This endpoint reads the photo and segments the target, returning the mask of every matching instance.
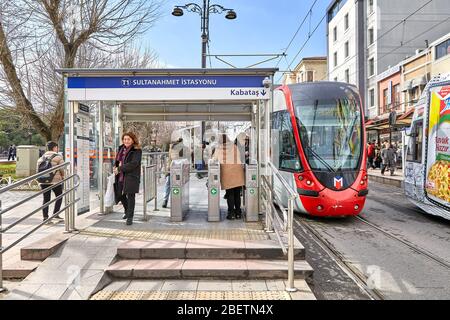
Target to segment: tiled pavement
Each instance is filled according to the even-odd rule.
[[[189,215],[187,220],[180,223],[170,223],[168,208],[152,213],[153,204],[149,204],[150,221],[142,221],[142,205],[137,204],[135,222],[131,227],[125,225],[121,217],[121,206],[115,207],[116,213],[101,215],[94,212],[77,217],[77,227],[81,232],[71,236],[64,246],[40,265],[35,272],[19,283],[15,282],[7,282],[11,292],[4,299],[87,299],[97,291],[108,299],[108,292],[124,292],[114,297],[118,298],[129,297],[169,299],[181,297],[196,299],[226,299],[243,298],[252,299],[273,297],[299,299],[314,299],[313,295],[303,280],[297,280],[296,284],[300,290],[288,297],[285,293],[283,281],[253,281],[249,282],[208,280],[194,281],[181,280],[177,281],[130,281],[122,291],[116,289],[120,284],[113,282],[104,274],[104,270],[110,265],[116,255],[117,247],[126,239],[183,239],[193,238],[202,239],[259,240],[268,238],[262,229],[262,225],[257,223],[248,224],[240,220],[208,223],[206,217],[207,203],[202,190],[205,180],[203,179],[192,186],[200,191],[191,192],[191,208],[195,208]],[[63,232],[64,224],[53,226],[46,226],[41,230],[47,232],[39,237],[43,237],[53,232]],[[37,237],[25,240],[24,245],[36,241]],[[98,291],[109,284],[112,286]],[[222,201],[223,207],[226,201]]]

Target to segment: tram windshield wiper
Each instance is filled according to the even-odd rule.
[[[306,146],[308,151],[320,161],[329,171],[336,172],[336,171],[329,163],[313,150],[310,146]]]

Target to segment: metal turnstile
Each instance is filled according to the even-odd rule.
[[[245,211],[246,221],[250,222],[254,222],[259,221],[259,208],[258,203],[259,199],[258,184],[258,166],[254,160],[252,163],[246,165],[246,176],[245,183],[246,181],[245,198]]]
[[[210,159],[208,163],[208,222],[214,222],[221,221],[220,208],[220,166],[219,162],[214,160]]]
[[[171,188],[171,221],[176,222],[181,222],[189,210],[189,189],[190,167],[189,161],[186,159],[181,159],[177,160],[173,160],[170,170]]]

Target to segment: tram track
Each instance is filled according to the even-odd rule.
[[[368,277],[364,274],[359,269],[346,259],[344,255],[334,248],[334,246],[324,237],[321,234],[306,218],[296,216],[294,220],[297,226],[303,229],[303,232],[308,232],[312,237],[312,238],[359,287],[373,300],[384,300],[386,299],[382,292],[379,290],[370,286]],[[450,263],[446,260],[396,235],[391,232],[386,230],[365,218],[356,215],[355,220],[356,220],[397,242],[405,246],[412,251],[433,262],[438,264],[446,269],[450,269]]]
[[[444,267],[450,270],[450,263],[446,260],[424,249],[419,247],[413,243],[409,241],[403,239],[389,231],[385,230],[381,227],[360,216],[354,217],[361,222],[377,230],[386,236],[401,243],[409,248],[413,251],[421,255],[426,257],[430,260],[435,262]]]
[[[298,227],[302,228],[305,233],[309,233],[318,246],[320,246],[330,257],[358,286],[362,291],[366,293],[368,297],[372,300],[385,300],[384,295],[380,291],[375,288],[372,288],[368,283],[368,278],[357,268],[352,264],[346,260],[344,256],[338,251],[315,229],[307,223],[305,219],[302,219],[297,216],[294,220]]]

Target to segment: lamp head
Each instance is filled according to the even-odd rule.
[[[236,19],[237,15],[235,11],[231,9],[231,10],[228,11],[225,17],[226,19],[230,19],[231,20]]]
[[[182,9],[178,7],[175,7],[173,10],[172,15],[176,16],[177,17],[183,16],[184,13]]]

